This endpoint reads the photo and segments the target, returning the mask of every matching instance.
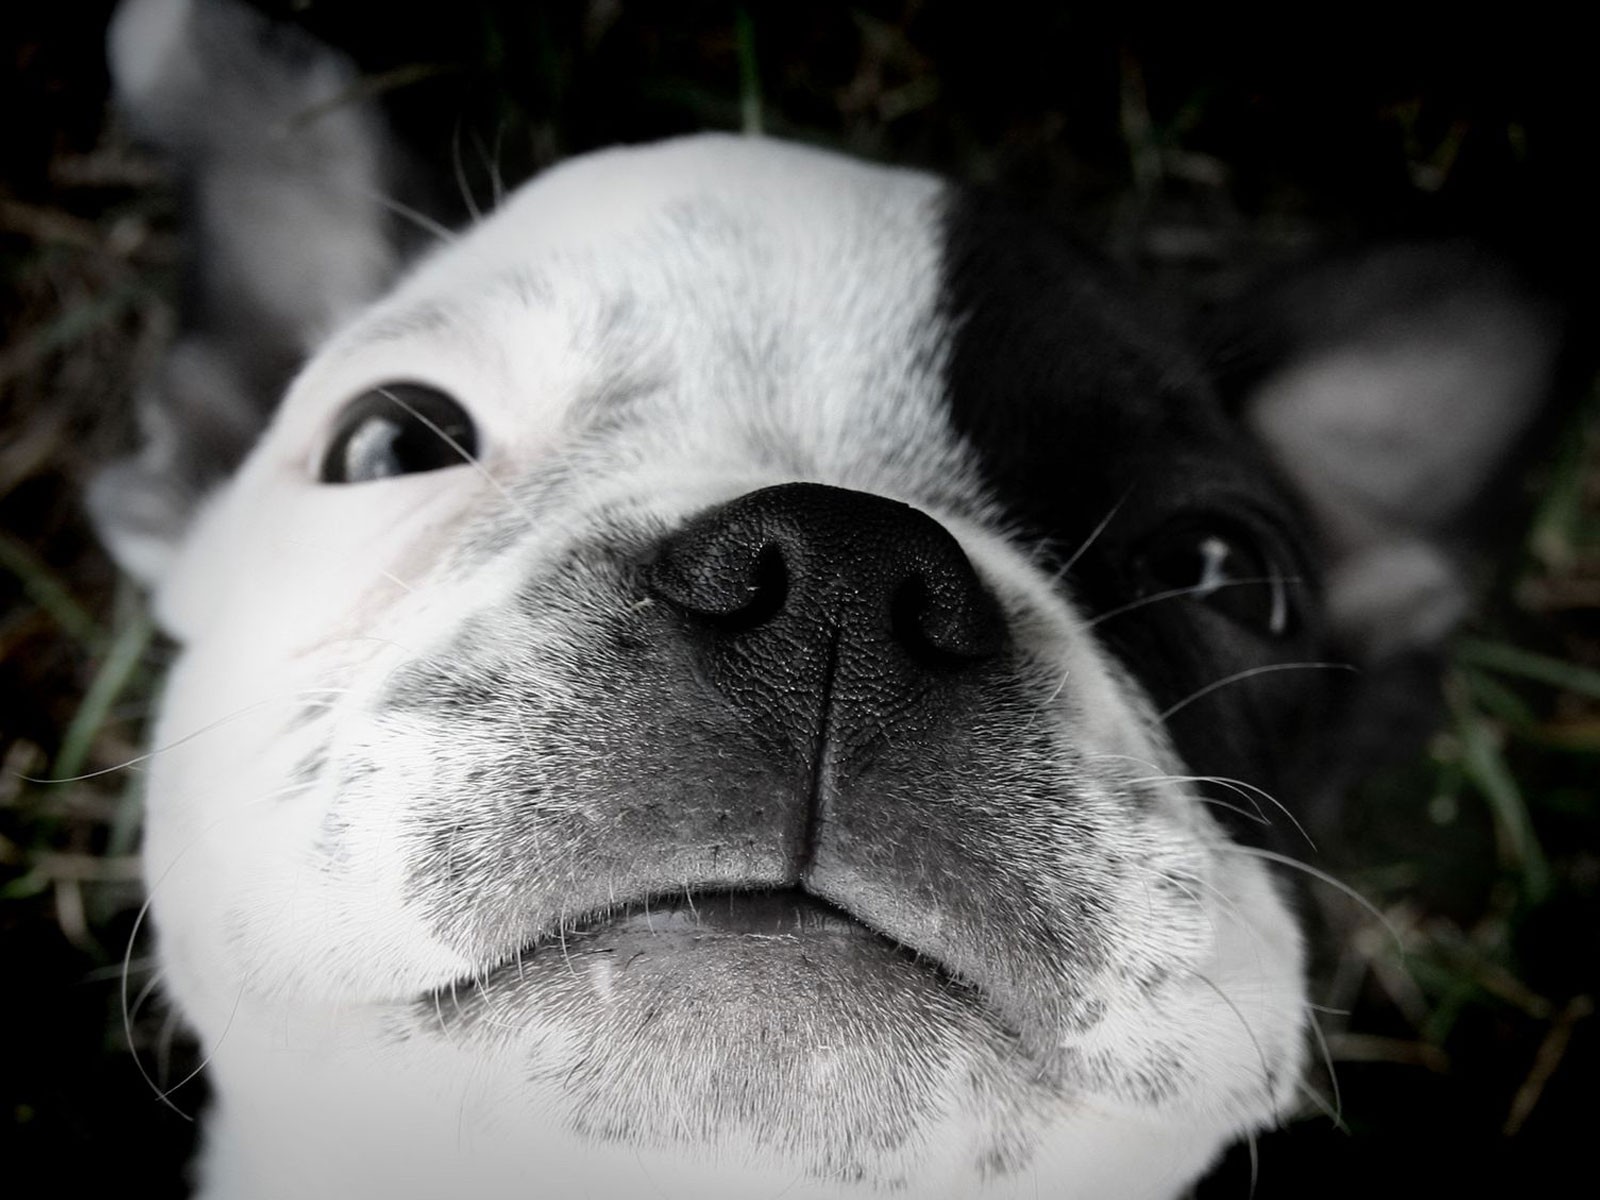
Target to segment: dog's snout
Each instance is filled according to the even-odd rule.
[[[835,642],[872,658],[908,658],[923,669],[980,660],[992,656],[1002,645],[1004,628],[997,606],[954,537],[938,521],[907,505],[875,495],[812,483],[792,483],[757,490],[702,515],[665,540],[646,570],[646,587],[708,633],[732,637],[757,631],[801,643]]]
[[[887,826],[879,820],[908,779],[926,777],[929,763],[964,741],[967,722],[1007,674],[1008,636],[999,605],[952,534],[928,514],[879,496],[806,482],[755,490],[697,516],[657,543],[641,577],[655,605],[637,623],[659,639],[639,667],[681,701],[661,711],[709,724],[705,753],[718,769],[711,789],[697,775],[688,803],[671,807],[669,838],[689,847],[715,847],[711,868],[698,872],[721,887],[798,887],[849,909],[864,902],[852,881],[924,859],[897,831],[915,827],[902,812]],[[661,844],[664,816],[654,811],[640,835],[643,844]],[[864,847],[875,866],[856,861]]]

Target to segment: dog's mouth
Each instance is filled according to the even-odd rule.
[[[651,936],[715,936],[736,935],[761,938],[810,937],[827,935],[882,936],[850,913],[800,888],[686,891],[617,906],[585,916],[567,926],[567,937],[603,935],[608,931],[645,933]]]
[[[555,976],[625,973],[642,969],[659,970],[669,963],[687,978],[701,971],[714,973],[758,961],[815,961],[824,957],[853,971],[873,971],[892,963],[895,972],[908,968],[942,987],[961,986],[939,963],[836,904],[799,887],[736,889],[725,888],[689,889],[610,904],[563,920],[557,929],[546,931],[487,969],[438,989],[425,1000],[431,1007],[441,1000],[457,1011],[465,998],[541,988]]]

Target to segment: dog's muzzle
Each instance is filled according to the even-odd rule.
[[[685,986],[708,987],[732,963],[788,980],[800,961],[831,961],[849,978],[929,996],[953,984],[982,995],[985,1017],[1042,1046],[1068,1024],[1094,1020],[1082,982],[1102,966],[1106,934],[1092,890],[1104,879],[1106,798],[1086,781],[1064,716],[1049,706],[1059,689],[1024,646],[1025,629],[946,527],[913,507],[879,496],[807,482],[756,490],[698,515],[614,562],[615,603],[568,604],[593,624],[582,636],[586,654],[563,657],[535,641],[512,652],[569,671],[518,701],[539,706],[523,725],[511,700],[500,736],[509,772],[486,792],[481,784],[425,837],[414,877],[419,906],[437,915],[442,935],[490,963],[491,990],[523,994],[522,974],[547,960],[556,974],[580,959],[654,965]],[[470,706],[469,736],[482,738],[501,710],[493,698]],[[397,681],[433,706],[449,674]],[[527,754],[516,753],[525,727],[557,731]],[[479,651],[465,643],[447,661],[457,676]],[[560,567],[539,577],[546,589],[574,588]],[[540,611],[554,602],[534,593],[515,611]],[[494,902],[456,903],[468,888]]]
[[[697,910],[698,920],[778,931],[822,916],[806,885],[839,783],[873,755],[874,744],[892,741],[902,753],[929,735],[965,677],[995,662],[1007,639],[999,608],[954,537],[938,522],[905,504],[870,494],[811,483],[792,483],[754,491],[700,515],[661,541],[642,571],[646,592],[676,614],[668,635],[684,640],[700,678],[735,709],[768,756],[808,782],[773,805],[770,821],[786,852],[789,893],[711,896]]]

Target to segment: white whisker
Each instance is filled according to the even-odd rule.
[[[1226,686],[1258,676],[1282,671],[1326,669],[1330,670],[1357,671],[1356,667],[1350,663],[1336,662],[1294,662],[1262,665],[1234,673],[1205,686],[1169,707],[1157,716],[1159,720],[1165,722],[1173,715],[1194,702]]]
[[[410,222],[419,229],[443,243],[448,244],[455,242],[459,236],[447,227],[418,210],[394,198],[370,189],[361,189],[361,194],[365,199]]]
[[[1297,1091],[1306,1097],[1312,1104],[1316,1108],[1334,1124],[1335,1128],[1345,1133],[1350,1133],[1349,1129],[1328,1099],[1308,1083],[1302,1080],[1297,1083]]]
[[[1091,629],[1110,619],[1161,601],[1195,595],[1211,595],[1226,588],[1277,583],[1300,583],[1298,577],[1266,576],[1187,586],[1162,591],[1146,595],[1117,607],[1095,615],[1087,620],[1085,628]]]
[[[492,148],[486,147],[476,131],[472,131],[472,139],[481,164],[488,174],[491,188],[491,211],[497,210],[503,205],[505,189],[500,162],[506,125],[506,120],[503,116],[497,124]]]
[[[198,1075],[210,1061],[232,1024],[245,990],[243,982],[222,1034],[204,1055],[199,1065],[175,1085],[165,1088],[152,1076],[139,1055],[133,1032],[134,1016],[155,983],[155,978],[142,989],[137,999],[130,1002],[130,987],[134,958],[134,948],[156,897],[166,881],[192,850],[219,827],[263,804],[306,786],[294,783],[274,790],[221,813],[194,834],[149,886],[135,917],[126,942],[121,964],[119,994],[124,1035],[136,1068],[141,1076],[161,1102],[191,1124],[195,1116],[184,1112],[171,1100],[172,1093]]]
[[[473,224],[480,224],[484,216],[477,204],[466,176],[461,149],[462,124],[459,115],[454,125],[451,140],[451,153],[452,169],[459,193]]]
[[[299,691],[283,696],[265,698],[251,703],[192,732],[145,753],[94,771],[61,778],[44,778],[18,774],[17,778],[33,784],[63,784],[80,782],[97,778],[139,766],[162,754],[177,748],[268,705],[284,704],[322,694],[344,694],[349,690],[342,688],[322,688]]]
[[[221,1032],[192,1070],[164,1091],[158,1093],[158,1099],[176,1112],[179,1111],[171,1101],[171,1095],[201,1074],[210,1063],[232,1029],[246,990],[246,984],[241,981],[238,993]],[[192,1122],[194,1117],[185,1115]]]
[[[1253,1027],[1235,1002],[1213,981],[1200,972],[1191,972],[1192,977],[1204,984],[1230,1009],[1251,1042],[1256,1053],[1261,1071],[1263,1095],[1270,1100],[1273,1093],[1273,1081],[1272,1072],[1264,1049]]]
[[[1258,798],[1264,799],[1278,809],[1291,823],[1314,852],[1317,848],[1314,841],[1291,811],[1281,802],[1264,789],[1254,784],[1228,777],[1201,775],[1162,774],[1126,781],[1132,784],[1171,783],[1209,783],[1228,788],[1244,798],[1250,800],[1255,809],[1254,817],[1262,824],[1270,825],[1270,821],[1260,809]],[[1224,807],[1236,812],[1243,812],[1239,808],[1211,798],[1199,797],[1203,802]]]
[[[1098,539],[1114,518],[1131,493],[1131,487],[1115,503],[1054,576],[1053,582],[1058,584],[1065,579],[1073,567]]]
[[[525,522],[531,530],[537,532],[538,527],[532,516],[523,509],[520,503],[504,484],[485,468],[479,459],[431,419],[387,388],[377,388],[378,393],[389,399],[425,426],[442,440],[453,450],[502,496],[509,508]]]
[[[1234,844],[1227,844],[1217,847],[1220,852],[1234,853],[1266,860],[1305,874],[1331,887],[1353,900],[1382,925],[1398,947],[1403,948],[1404,942],[1399,932],[1386,915],[1354,888],[1326,872],[1286,855],[1258,847],[1251,847]]]
[[[1312,1013],[1308,1024],[1317,1043],[1328,1074],[1330,1086],[1333,1093],[1332,1100],[1335,1111],[1335,1124],[1342,1124],[1342,1097],[1330,1046],[1317,1018],[1316,1006],[1307,1004],[1305,1007]]]

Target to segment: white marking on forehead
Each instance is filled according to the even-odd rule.
[[[406,344],[419,343],[471,359],[488,380],[463,399],[501,409],[509,422],[548,431],[583,396],[616,392],[618,380],[647,379],[668,406],[649,423],[686,455],[749,454],[752,443],[775,452],[796,472],[869,485],[914,446],[918,462],[942,459],[943,328],[939,310],[941,271],[940,180],[919,173],[867,165],[809,149],[754,139],[714,135],[592,156],[552,170],[518,193],[499,212],[424,263],[371,318],[347,332],[324,357],[330,367],[366,357],[384,370],[407,361]]]
[[[441,248],[402,290],[402,295],[436,290],[442,276],[486,276],[554,254],[606,253],[635,236],[658,228],[662,213],[696,214],[707,202],[774,237],[772,249],[818,247],[849,240],[851,231],[872,227],[879,211],[898,209],[908,214],[940,190],[939,180],[917,172],[869,165],[796,145],[725,135],[706,135],[644,147],[615,149],[577,159],[552,169],[512,196],[503,207],[458,242]],[[860,262],[835,260],[826,264],[839,272],[859,272]]]

